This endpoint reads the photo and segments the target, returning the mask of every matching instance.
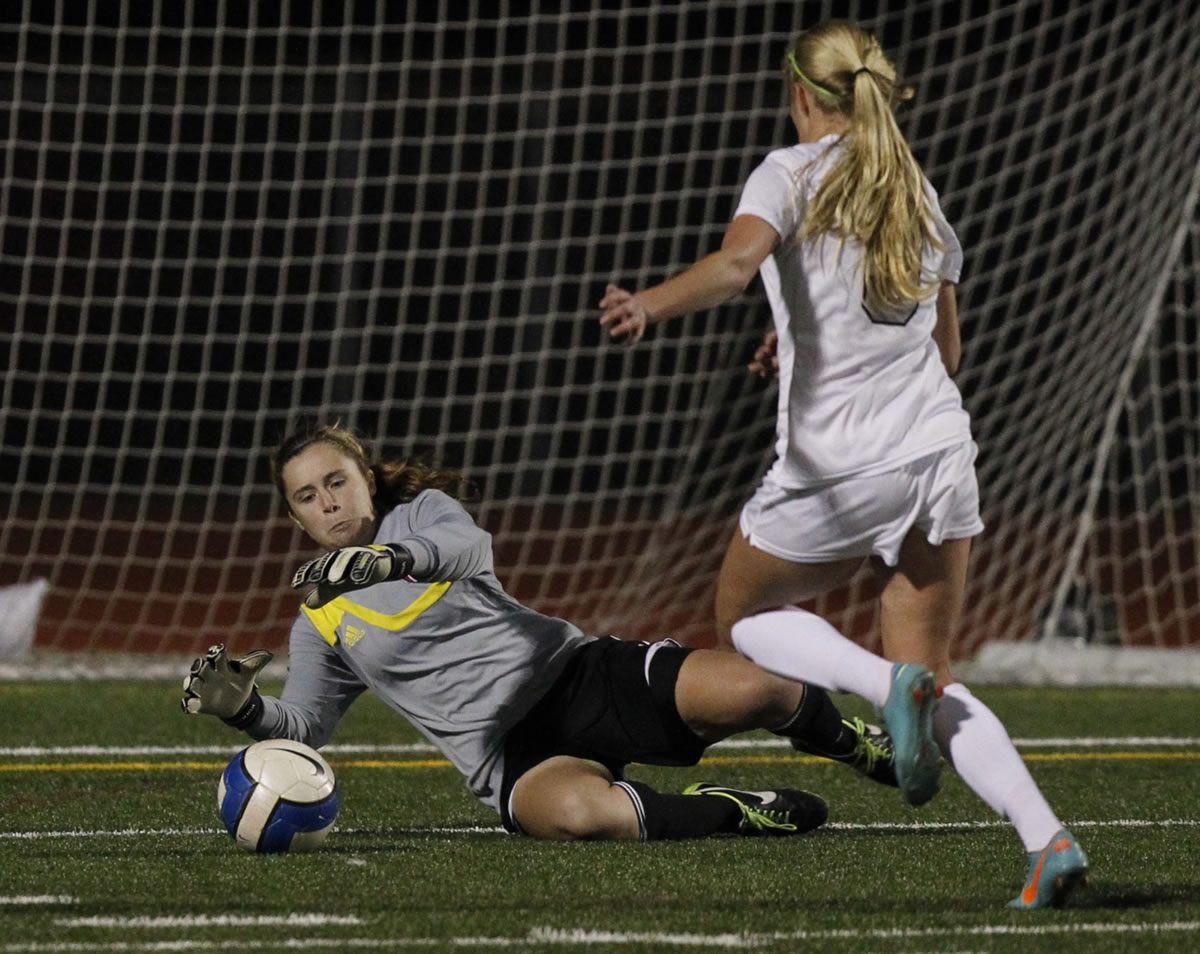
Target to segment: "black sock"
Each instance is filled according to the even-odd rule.
[[[732,833],[737,831],[742,815],[740,807],[728,797],[705,795],[661,794],[642,782],[621,781],[616,783],[629,794],[638,813],[642,837],[644,841],[696,838],[718,833]]]
[[[837,756],[850,754],[854,750],[858,737],[845,725],[841,714],[825,690],[817,686],[804,683],[804,693],[800,704],[791,718],[783,725],[772,730],[775,734],[799,740],[823,752]]]

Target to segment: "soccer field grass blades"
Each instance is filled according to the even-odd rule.
[[[828,816],[828,804],[817,795],[799,790],[785,789],[774,791],[752,792],[695,782],[683,790],[684,795],[710,795],[726,798],[736,803],[741,810],[742,816],[738,826],[738,834],[750,836],[783,836],[799,834],[815,829],[824,824]]]
[[[1022,892],[1008,904],[1010,908],[1031,909],[1063,906],[1077,889],[1086,887],[1088,882],[1088,859],[1072,834],[1064,828],[1056,834],[1042,851],[1030,853],[1027,877]]]
[[[908,805],[919,806],[930,800],[938,790],[942,761],[939,749],[933,737],[932,716],[936,698],[936,686],[932,672],[917,664],[896,664],[892,669],[890,693],[882,711],[894,748],[894,766],[898,784]]]

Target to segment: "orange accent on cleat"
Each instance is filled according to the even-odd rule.
[[[1022,901],[1027,905],[1031,905],[1036,901],[1038,894],[1038,887],[1042,869],[1046,858],[1046,854],[1044,851],[1039,858],[1036,867],[1022,893]]]
[[[1076,889],[1087,887],[1090,883],[1087,857],[1069,831],[1061,829],[1040,853],[1030,853],[1027,880],[1020,894],[1009,903],[1010,907],[1029,909],[1034,908],[1060,907],[1067,902]]]

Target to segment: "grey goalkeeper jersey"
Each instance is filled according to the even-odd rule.
[[[483,802],[498,809],[505,736],[558,677],[572,651],[592,638],[567,621],[538,614],[507,595],[494,572],[491,539],[453,498],[437,490],[427,490],[383,516],[375,542],[403,544],[414,556],[411,578],[433,582],[389,581],[345,594],[315,611],[303,607],[290,635],[290,665],[281,698],[263,696],[264,712],[248,730],[255,739],[286,737],[318,747],[328,742],[340,717],[363,690],[370,689],[423,733],[464,776],[471,791]]]

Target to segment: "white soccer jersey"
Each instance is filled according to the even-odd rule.
[[[946,372],[931,334],[936,320],[936,296],[888,315],[872,315],[863,303],[862,247],[847,239],[838,262],[836,237],[798,244],[795,238],[809,201],[841,150],[837,136],[830,135],[815,143],[804,143],[771,152],[749,177],[734,216],[751,214],[769,223],[779,234],[782,242],[760,268],[778,334],[779,388],[776,443],[777,459],[770,473],[781,486],[796,488],[816,486],[843,478],[879,473],[970,437],[970,423],[957,388]],[[927,183],[945,252],[930,248],[925,257],[926,274],[957,283],[963,259],[960,244],[937,204],[936,192]]]

